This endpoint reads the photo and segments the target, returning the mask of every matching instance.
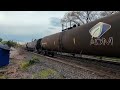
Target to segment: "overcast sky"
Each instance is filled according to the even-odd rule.
[[[33,40],[31,39],[36,39],[52,34],[56,33],[61,31],[62,27],[61,29],[60,19],[64,16],[65,12],[68,12],[66,11],[0,11],[0,37],[4,39],[2,40],[12,40],[20,42],[27,42]]]

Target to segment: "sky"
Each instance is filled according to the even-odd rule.
[[[60,19],[63,18],[64,14],[68,11],[0,11],[0,38],[3,38],[3,40],[13,40],[19,42],[28,42],[32,40],[33,39],[38,39],[46,36],[49,35],[56,33],[61,31],[62,27],[61,26]]]

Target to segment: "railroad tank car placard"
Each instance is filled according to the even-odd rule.
[[[100,22],[97,24],[89,30],[89,32],[91,35],[92,36],[90,41],[90,45],[113,45],[113,37],[108,37],[108,39],[104,38],[100,38],[111,28],[111,25],[101,22]]]
[[[90,33],[93,39],[94,36],[95,38],[99,38],[108,31],[111,27],[111,25],[101,22],[100,22],[97,24],[89,30]]]

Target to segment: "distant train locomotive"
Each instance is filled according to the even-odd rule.
[[[102,18],[95,21],[93,21],[84,25],[79,26],[70,28],[71,29],[65,30],[64,31],[48,36],[47,36],[41,39],[39,39],[35,41],[29,43],[25,46],[29,49],[36,50],[40,53],[49,54],[53,55],[57,52],[62,52],[74,54],[83,54],[90,55],[107,56],[114,56],[119,57],[120,55],[120,13],[116,13],[118,14],[111,15],[107,17]]]

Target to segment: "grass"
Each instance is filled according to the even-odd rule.
[[[35,78],[44,79],[51,79],[52,77],[56,78],[54,77],[62,79],[65,77],[63,75],[59,75],[55,70],[51,69],[47,68],[49,69],[45,69],[33,75],[32,74],[32,79],[37,79]]]
[[[49,79],[50,76],[54,77],[57,76],[59,78],[63,78],[63,76],[58,74],[55,70],[51,69],[46,69],[44,70],[43,70],[33,75],[32,78],[33,79],[37,78],[42,79]]]
[[[36,63],[40,61],[40,58],[36,56],[33,56],[31,60],[32,61],[36,62]]]
[[[113,57],[101,56],[97,56],[87,55],[91,57],[91,58],[95,58],[98,59],[103,58],[101,59],[107,61],[120,62],[120,58],[118,57]],[[84,58],[86,56],[85,54]]]
[[[102,59],[107,61],[120,62],[120,58],[116,57],[108,57],[102,56]]]
[[[119,62],[120,62],[120,58],[105,58],[107,57],[103,58],[107,61]]]
[[[20,63],[20,69],[23,69],[21,70],[25,69],[24,70],[28,68],[27,67],[31,64],[29,64],[29,61],[24,61]]]
[[[0,79],[6,79],[6,78],[3,74],[1,77],[0,75]]]
[[[0,79],[7,79],[7,76],[3,74],[0,74]]]
[[[35,56],[33,56],[32,59],[28,60],[22,60],[22,62],[20,64],[20,69],[25,70],[30,66],[34,64],[39,62],[39,58]]]

